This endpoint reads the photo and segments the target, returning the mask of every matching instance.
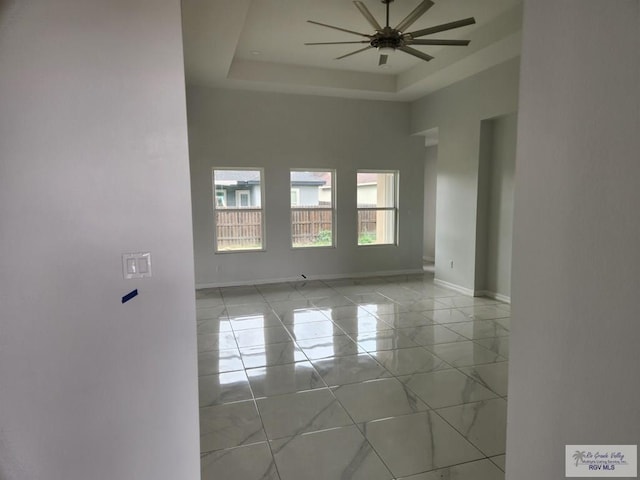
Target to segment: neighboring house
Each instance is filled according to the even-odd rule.
[[[359,206],[368,205],[373,206],[377,205],[378,199],[378,173],[361,173],[358,175],[357,192],[357,198]]]
[[[357,193],[358,203],[361,205],[367,204],[372,206],[377,204],[377,184],[378,178],[377,173],[360,173],[357,188]],[[322,177],[325,182],[319,189],[319,199],[320,203],[331,203],[331,176],[326,174],[322,174]]]
[[[215,170],[216,207],[248,208],[261,206],[261,195],[260,172],[250,170]],[[312,172],[294,171],[291,175],[291,206],[320,206],[320,190],[327,182],[321,172],[316,173]],[[331,186],[329,185],[329,199]]]
[[[261,205],[261,196],[260,171],[244,170],[216,170],[214,179],[215,185],[215,189],[216,207],[228,207],[247,208],[254,207],[259,208]]]
[[[326,205],[330,205],[332,201],[332,175],[327,172],[322,172],[320,175],[323,180],[324,180],[324,184],[318,189],[319,200],[320,204]]]
[[[321,172],[313,172],[293,171],[291,174],[291,206],[318,206],[324,198],[320,199],[321,190],[326,185],[327,179],[331,176],[326,176]],[[329,196],[327,201],[330,202],[331,196],[330,191],[331,187],[329,184]]]

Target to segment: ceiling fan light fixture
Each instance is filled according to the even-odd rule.
[[[395,48],[387,46],[383,46],[378,48],[379,54],[384,55],[392,55],[396,50]]]

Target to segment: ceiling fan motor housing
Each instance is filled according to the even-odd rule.
[[[400,32],[387,26],[383,30],[378,32],[374,34],[371,40],[370,45],[375,48],[389,48],[396,49],[404,45],[404,40]]]

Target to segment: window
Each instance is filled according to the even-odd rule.
[[[262,178],[263,174],[262,169],[230,169],[222,168],[213,170],[213,180],[215,195],[214,204],[215,248],[216,252],[241,251],[262,250],[264,246],[264,217],[262,208],[263,198]]]
[[[397,220],[397,193],[398,171],[369,171],[359,170],[357,174],[357,198],[358,220],[358,245],[369,245],[396,244]]]
[[[291,188],[291,206],[298,206],[299,204],[300,190],[299,188]]]
[[[227,202],[226,201],[226,192],[223,190],[216,190],[216,206],[221,207],[225,207]]]
[[[249,208],[251,207],[251,203],[250,198],[251,198],[249,190],[238,190],[234,193],[236,193],[236,206],[239,208]]]
[[[332,188],[335,178],[335,171],[303,170],[291,170],[290,175],[291,205],[291,232],[292,244],[293,248],[334,246],[334,220],[335,196]]]

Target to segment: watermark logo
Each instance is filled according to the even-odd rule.
[[[565,456],[566,462],[565,477],[614,477],[637,478],[637,445],[566,445]]]

